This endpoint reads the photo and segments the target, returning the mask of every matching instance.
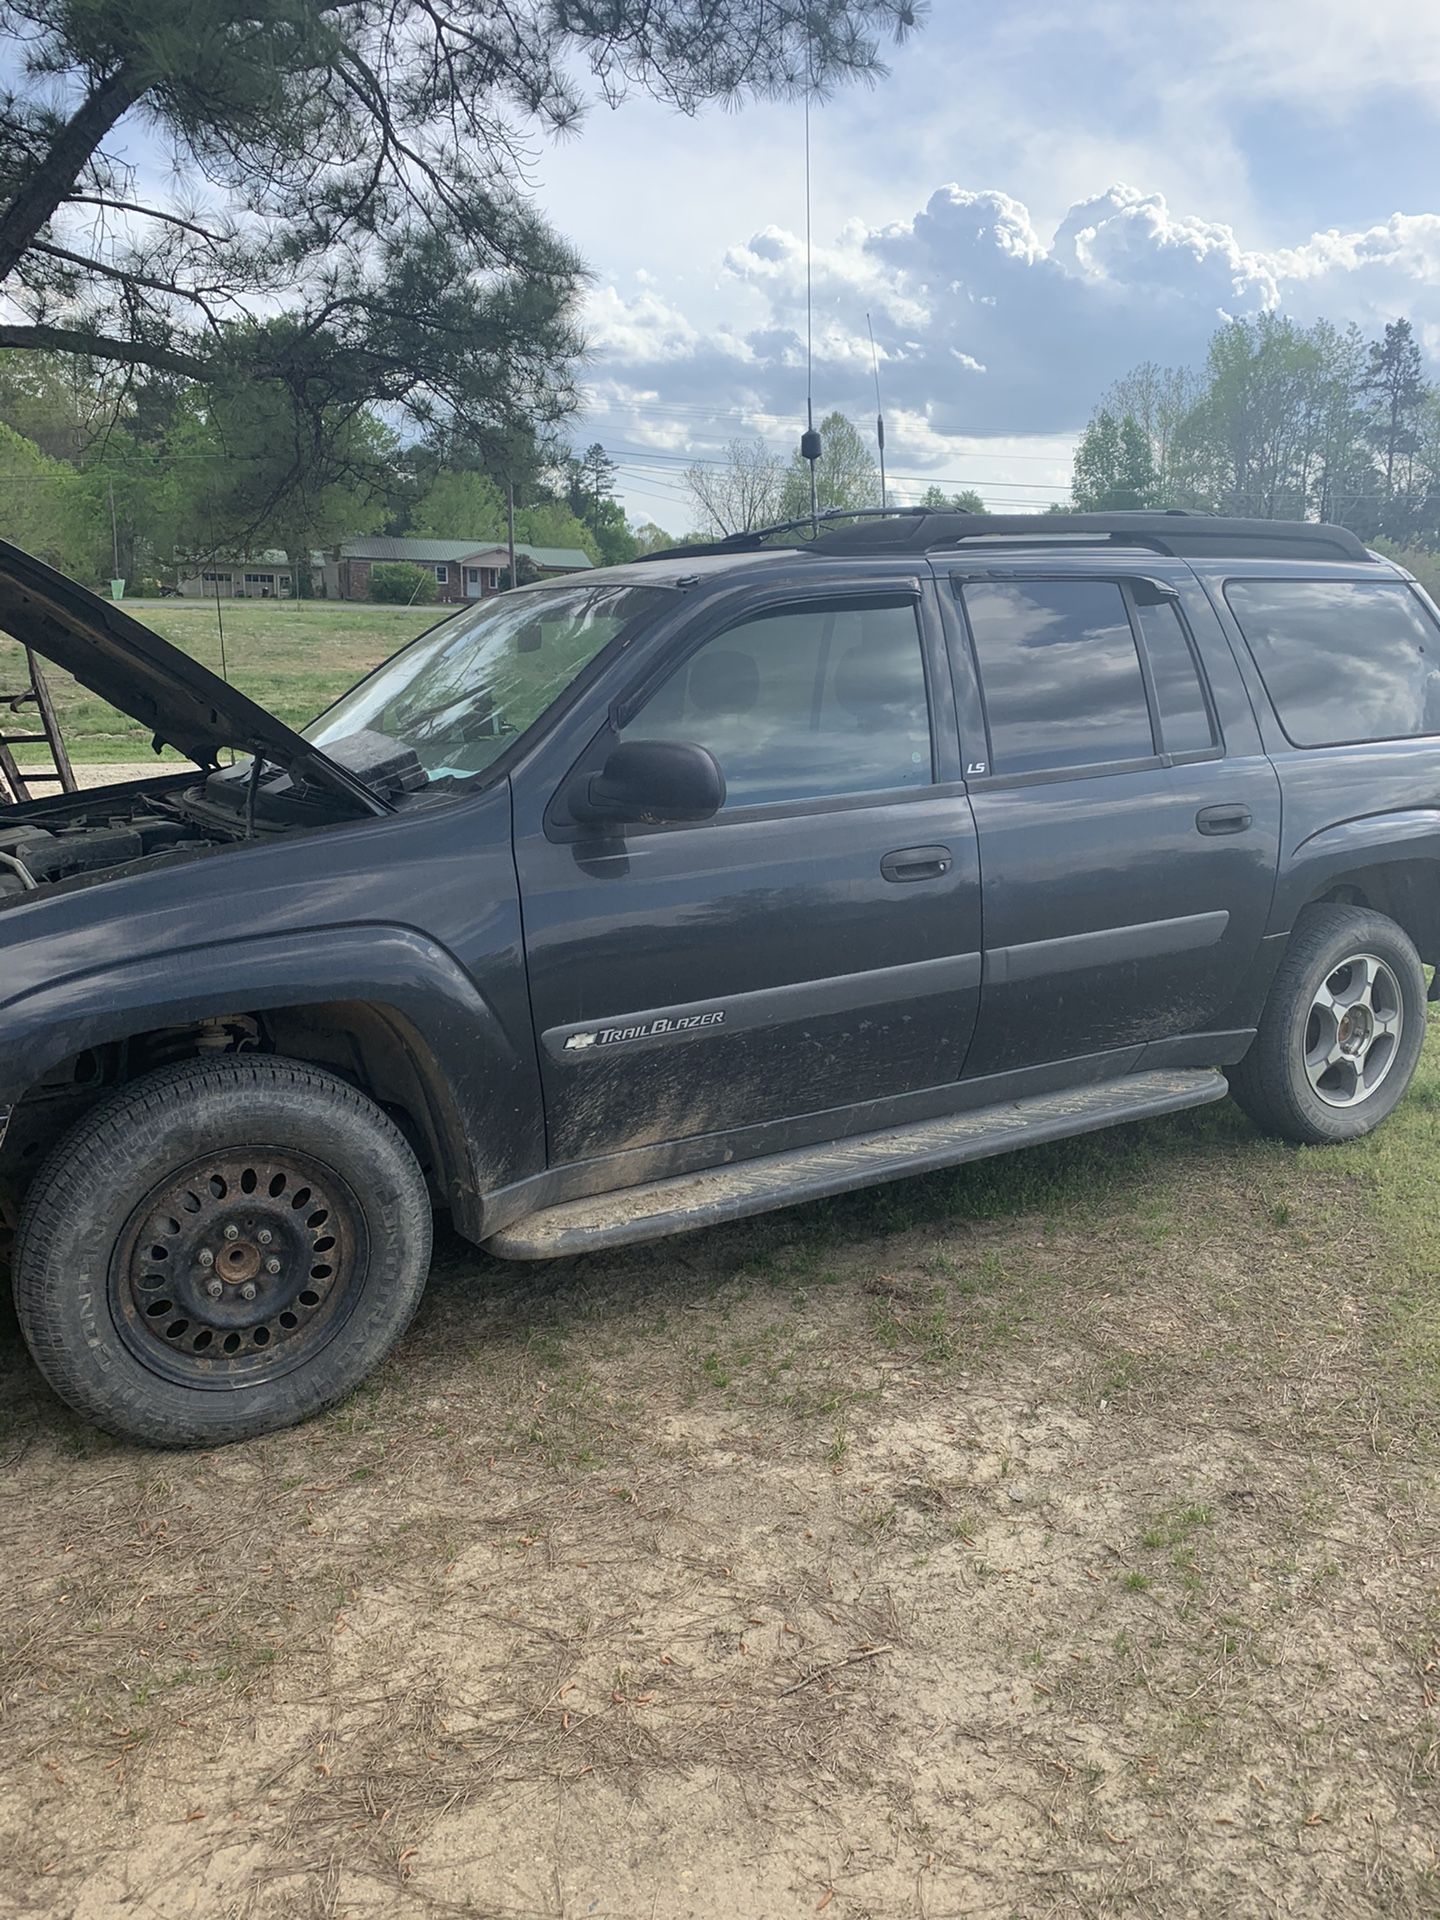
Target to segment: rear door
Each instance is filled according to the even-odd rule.
[[[857,589],[853,571],[829,582],[816,566],[808,591],[759,590],[693,611],[613,688],[606,723],[587,740],[572,739],[566,777],[535,769],[515,778],[517,855],[552,1164],[683,1141],[694,1164],[794,1137],[816,1138],[853,1129],[856,1114],[957,1082],[976,1016],[980,969],[979,875],[973,823],[959,772],[952,685],[930,585],[908,578]],[[599,766],[617,738],[693,741],[714,751],[728,780],[728,802],[716,818],[698,825],[634,826],[604,835],[566,823],[565,795],[574,779]]]
[[[1212,612],[1188,569],[1160,560],[1145,573],[976,567],[951,577],[967,768],[983,873],[984,977],[980,1018],[965,1072],[968,1078],[1093,1057],[1100,1070],[1121,1050],[1193,1034],[1228,1032],[1237,1022],[1233,1004],[1263,939],[1277,869],[1280,792]],[[1210,660],[1225,678],[1219,692],[1202,666],[1195,625],[1209,622]]]

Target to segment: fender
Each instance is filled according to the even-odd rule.
[[[1434,866],[1438,907],[1440,907],[1440,808],[1427,807],[1391,811],[1362,816],[1318,829],[1283,857],[1267,933],[1288,933],[1303,906],[1333,885],[1355,874],[1357,870],[1395,862],[1422,863]]]
[[[189,944],[167,955],[163,966],[153,958],[111,962],[43,984],[0,1006],[0,1108],[13,1105],[40,1076],[78,1052],[156,1029],[232,1014],[337,1002],[363,1002],[388,1013],[423,1086],[443,1160],[442,1174],[462,1232],[478,1226],[480,1194],[544,1168],[538,1077],[530,1035],[510,1033],[476,983],[443,946],[408,927],[361,923]]]

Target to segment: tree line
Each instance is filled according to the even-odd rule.
[[[118,374],[109,364],[78,355],[0,350],[0,509],[8,538],[83,581],[100,582],[117,574],[139,588],[156,586],[215,557],[284,550],[305,591],[311,553],[349,537],[375,532],[504,543],[507,533],[507,487],[515,492],[515,534],[519,543],[583,549],[596,564],[618,563],[670,538],[655,529],[633,531],[615,494],[616,467],[600,444],[574,450],[556,435],[513,435],[500,471],[491,445],[477,446],[454,435],[406,444],[372,410],[362,410],[300,461],[300,482],[287,477],[294,458],[289,410],[264,388],[234,394],[184,381]]]
[[[1113,386],[1100,402],[1077,447],[1071,482],[1076,510],[1182,507],[1232,515],[1332,521],[1402,550],[1440,551],[1440,387],[1427,379],[1412,323],[1399,317],[1369,340],[1356,325],[1340,328],[1322,320],[1307,328],[1278,314],[1229,321],[1214,333],[1202,368],[1140,365]]]

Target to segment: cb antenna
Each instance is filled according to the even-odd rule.
[[[877,409],[876,423],[881,489],[881,509],[888,507],[885,462],[885,426],[878,368],[878,359],[871,315],[867,311],[867,327],[870,339]]]
[[[815,428],[813,408],[813,321],[810,96],[813,85],[813,60],[807,51],[807,85],[804,100],[806,287],[806,359],[807,379],[806,428],[801,437],[800,448],[801,456],[809,465],[810,508],[813,536],[818,536],[818,495],[817,468],[822,450],[821,436]]]

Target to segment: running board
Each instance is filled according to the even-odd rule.
[[[1202,1105],[1226,1097],[1225,1077],[1209,1069],[1139,1073],[1095,1085],[1041,1095],[756,1158],[550,1206],[516,1220],[483,1243],[489,1253],[508,1259],[545,1259],[637,1243],[801,1203],[1131,1121]]]

